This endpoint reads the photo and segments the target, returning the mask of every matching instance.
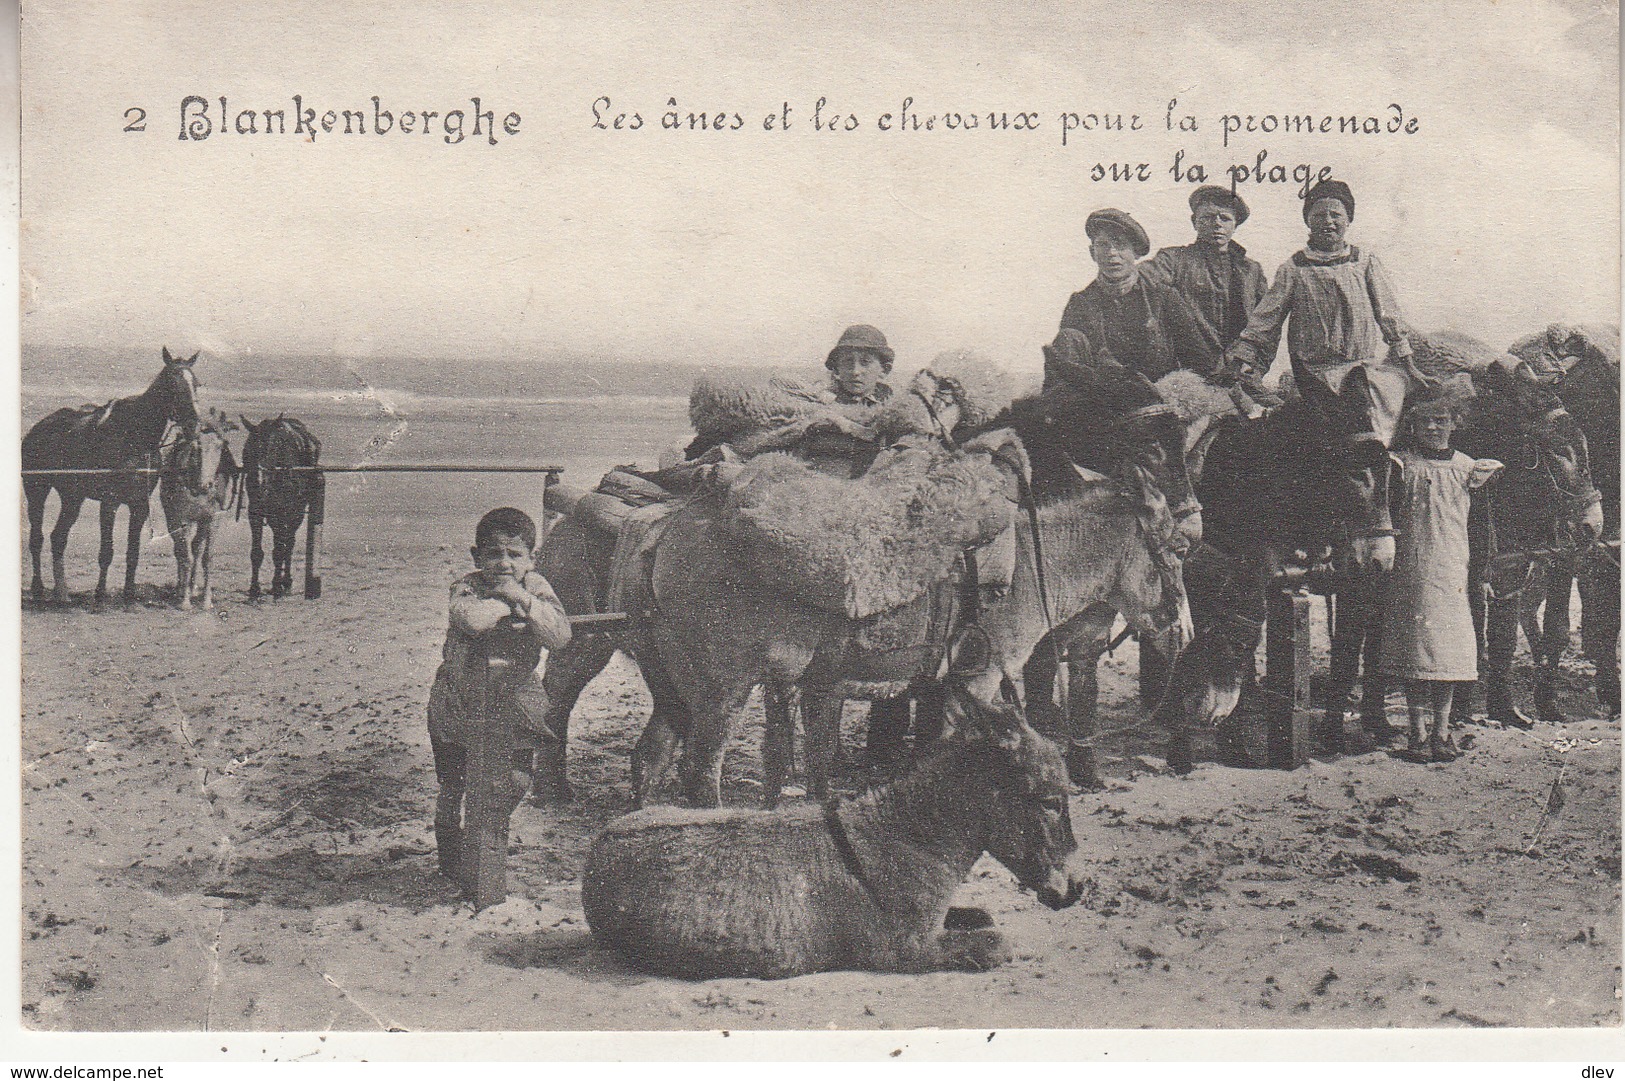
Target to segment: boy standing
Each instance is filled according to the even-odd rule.
[[[440,873],[452,879],[461,878],[462,806],[466,788],[467,744],[470,731],[476,724],[496,722],[510,725],[513,737],[512,770],[500,799],[509,815],[531,786],[533,753],[550,737],[543,724],[547,703],[541,669],[547,652],[565,646],[572,636],[567,615],[547,580],[534,570],[537,533],[533,519],[518,509],[506,507],[487,512],[478,523],[471,555],[477,569],[451,588],[448,629],[441,662],[429,695],[428,724],[439,789],[434,819]]]

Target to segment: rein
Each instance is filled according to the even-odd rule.
[[[862,886],[871,899],[881,910],[886,911],[890,908],[863,867],[861,860],[853,846],[839,813],[839,804],[834,799],[824,803],[822,808],[824,823],[844,867]]]

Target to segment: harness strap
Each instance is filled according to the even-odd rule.
[[[872,880],[865,871],[861,861],[853,846],[839,813],[839,804],[833,800],[823,803],[823,818],[828,832],[844,867],[862,886],[875,905],[885,912],[891,908],[881,895]]]

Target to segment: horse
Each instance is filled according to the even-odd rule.
[[[213,609],[210,573],[216,519],[234,507],[242,495],[243,478],[223,431],[233,426],[222,419],[222,424],[202,423],[195,437],[183,437],[169,446],[164,453],[159,493],[177,564],[177,596],[180,609],[191,610],[193,595],[201,595],[201,608]]]
[[[264,557],[263,530],[268,522],[273,535],[271,598],[278,599],[292,590],[292,556],[299,525],[308,518],[307,529],[313,533],[321,528],[325,498],[325,476],[318,470],[321,442],[300,419],[281,414],[255,423],[239,416],[249,433],[242,452],[251,535],[251,580],[249,594],[251,601],[261,597],[260,570]]]
[[[1005,703],[987,703],[951,680],[946,706],[956,734],[919,755],[901,775],[857,798],[776,811],[647,809],[613,820],[591,843],[583,877],[582,902],[593,937],[644,970],[691,979],[742,977],[771,979],[842,969],[916,973],[949,969],[983,971],[1009,959],[1009,951],[985,910],[949,908],[950,899],[984,851],[1003,864],[1051,910],[1079,901],[1085,884],[1067,865],[1077,848],[1070,819],[1066,769],[1059,749]]]
[[[69,603],[65,556],[69,534],[86,499],[100,503],[101,544],[95,602],[101,604],[106,598],[108,573],[114,556],[113,528],[119,506],[129,507],[123,599],[126,604],[134,602],[141,532],[150,512],[150,499],[158,479],[159,453],[166,429],[173,424],[185,435],[195,434],[199,421],[198,394],[201,384],[194,370],[197,353],[181,361],[162,348],[162,368],[143,393],[98,406],[59,409],[37,422],[22,439],[21,457],[30,528],[33,597],[43,601],[45,589],[41,571],[45,503],[53,488],[58,494],[61,508],[51,535],[53,593],[57,604]],[[91,474],[66,471],[97,470]]]
[[[1371,393],[1364,369],[1355,367],[1336,390],[1322,377],[1294,361],[1294,379],[1300,395],[1261,416],[1220,426],[1207,452],[1196,486],[1204,514],[1204,542],[1186,561],[1186,582],[1197,633],[1170,672],[1168,690],[1154,716],[1170,724],[1169,764],[1178,772],[1191,769],[1190,735],[1194,726],[1212,726],[1231,714],[1255,678],[1255,656],[1266,612],[1266,591],[1296,552],[1304,553],[1313,564],[1331,550],[1346,582],[1363,582],[1392,567],[1395,548],[1388,493],[1391,459],[1376,429]],[[1342,715],[1327,714],[1327,743],[1340,747]]]
[[[1582,606],[1580,626],[1583,651],[1596,666],[1595,687],[1600,706],[1617,718],[1620,710],[1620,580],[1619,557],[1620,517],[1619,328],[1553,325],[1517,341],[1508,352],[1531,363],[1544,381],[1548,379],[1587,437],[1593,478],[1602,494],[1603,542],[1589,550],[1551,561],[1546,570],[1545,613],[1530,641],[1567,639],[1571,586],[1578,583]]]

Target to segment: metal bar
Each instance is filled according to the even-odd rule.
[[[556,475],[564,472],[563,466],[522,466],[502,465],[494,466],[419,464],[375,464],[363,463],[354,465],[270,466],[260,467],[267,472],[362,473],[486,473],[543,474]],[[22,476],[127,475],[159,475],[166,471],[156,468],[137,467],[122,469],[96,468],[28,469],[21,470]]]
[[[572,630],[601,631],[619,628],[631,623],[631,614],[623,612],[609,612],[572,615],[568,618]]]

